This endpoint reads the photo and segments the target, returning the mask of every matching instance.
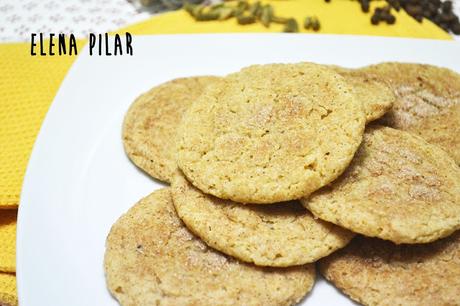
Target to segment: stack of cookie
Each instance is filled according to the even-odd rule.
[[[415,64],[385,63],[353,70],[310,63],[253,65],[224,77],[194,77],[173,80],[156,87],[138,98],[129,109],[124,121],[123,140],[129,158],[152,177],[171,185],[143,198],[115,223],[107,239],[105,262],[106,278],[110,291],[122,305],[290,305],[298,303],[312,288],[315,280],[315,262],[325,277],[353,299],[365,305],[416,304],[460,305],[460,231],[460,195],[460,75],[444,68]]]

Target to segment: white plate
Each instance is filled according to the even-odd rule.
[[[89,56],[87,49],[79,56],[62,85],[44,122],[33,151],[24,182],[19,213],[17,248],[17,273],[20,304],[26,306],[83,305],[118,305],[106,289],[103,268],[103,257],[106,237],[112,224],[123,213],[139,199],[162,186],[139,171],[124,154],[120,135],[123,115],[134,98],[154,85],[177,77],[212,74],[223,75],[247,65],[259,63],[309,61],[353,67],[390,60],[430,63],[460,71],[460,46],[458,42],[322,35],[198,35],[140,36],[133,39],[134,56],[110,57]],[[313,291],[304,302],[310,305],[354,305],[324,280],[319,280]]]

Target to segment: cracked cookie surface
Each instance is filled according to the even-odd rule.
[[[387,83],[376,75],[359,69],[350,69],[337,66],[329,66],[333,69],[346,79],[346,80],[352,87],[352,89],[357,99],[362,102],[366,116],[366,122],[368,123],[381,117],[390,110],[396,98],[396,97],[391,88]]]
[[[283,267],[311,263],[346,245],[354,235],[352,232],[315,218],[297,201],[267,205],[244,205],[228,200],[223,200],[203,193],[186,180],[179,171],[175,176],[171,186],[174,205],[179,216],[191,231],[212,247],[246,262],[251,262],[261,266],[274,266]]]
[[[129,109],[125,117],[123,125],[123,140],[125,151],[133,163],[153,177],[161,181],[170,182],[173,174],[177,167],[174,156],[175,152],[175,138],[177,126],[181,119],[183,114],[193,102],[202,92],[206,86],[218,79],[218,77],[208,76],[196,76],[198,77],[180,78],[169,81],[153,88],[136,99]]]
[[[204,192],[222,198],[244,203],[264,204],[292,200],[305,196],[327,184],[339,176],[348,165],[361,141],[365,122],[365,116],[362,103],[356,100],[344,78],[330,68],[312,63],[276,64],[250,66],[228,76],[210,86],[185,114],[178,130],[178,165],[192,184]]]
[[[245,305],[291,305],[299,302],[314,285],[315,271],[313,264],[288,268],[265,268],[243,263],[210,248],[198,238],[189,232],[177,216],[171,199],[170,190],[165,188],[157,191],[141,200],[135,205],[114,224],[107,238],[104,266],[108,288],[113,295],[123,306],[162,305]]]
[[[460,169],[452,158],[440,148],[427,142],[421,138],[410,133],[381,126],[371,126],[366,129],[363,142],[350,165],[342,176],[328,186],[301,200],[302,204],[315,215],[322,219],[367,236],[377,237],[399,243],[426,243],[446,236],[460,228]]]
[[[456,232],[450,236],[429,244],[415,245],[396,245],[388,241],[360,236],[356,236],[347,247],[320,261],[319,268],[322,275],[351,298],[364,305],[379,305],[383,306],[404,305],[459,305],[460,289],[460,232]]]
[[[440,146],[454,158],[458,165],[460,164],[460,75],[448,69],[430,65],[390,62],[369,66],[362,69],[378,76],[389,83],[394,91],[397,98],[391,110],[382,118],[380,123],[385,125],[417,134],[429,142]]]

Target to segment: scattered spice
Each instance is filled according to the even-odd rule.
[[[162,0],[160,2],[175,4],[167,6],[176,8],[182,6],[196,21],[224,20],[235,17],[238,23],[244,25],[259,22],[264,26],[268,28],[271,23],[284,24],[283,32],[298,32],[299,28],[296,19],[276,16],[273,7],[268,4],[263,5],[260,1],[250,2],[241,0],[237,1],[225,1],[222,3],[211,5],[198,4],[204,0]],[[395,15],[391,13],[391,10],[398,12],[402,9],[413,18],[419,22],[423,22],[423,19],[428,19],[447,32],[460,35],[460,23],[459,18],[453,11],[453,0],[363,0],[354,0],[359,2],[362,13],[370,13],[370,2],[374,1],[387,4],[385,6],[376,8],[372,13],[370,21],[374,26],[384,22],[390,25],[395,24],[397,20]],[[307,30],[319,31],[321,27],[319,20],[315,17],[306,17],[303,28]],[[149,6],[160,1],[160,0],[141,0],[142,5]],[[323,0],[328,4],[332,0]]]
[[[451,32],[457,35],[460,35],[460,25],[458,16],[453,11],[453,2],[449,0],[391,0],[394,6],[399,6],[404,9],[407,13],[419,22],[422,22],[424,18],[428,19],[443,29],[447,32]]]
[[[371,23],[374,25],[378,25],[380,21],[385,22],[390,25],[395,23],[397,18],[393,15],[391,13],[392,6],[388,5],[384,7],[379,7],[375,8],[374,12],[371,18]]]
[[[282,24],[286,24],[289,20],[289,18],[285,18],[276,16],[274,16],[273,15],[272,20],[275,23]]]
[[[320,24],[319,19],[315,16],[311,16],[313,17],[306,17],[304,23],[304,29],[309,30],[311,29],[315,31],[319,31],[320,29]]]
[[[369,0],[360,0],[361,9],[364,13],[368,13],[369,12],[370,6]]]
[[[262,7],[261,12],[260,20],[262,24],[266,27],[269,27],[271,22],[272,22],[274,16],[273,11],[273,9],[271,5],[266,5]]]
[[[219,20],[225,20],[233,16],[234,11],[230,8],[222,7],[223,8],[219,9]]]
[[[392,6],[397,12],[399,12],[401,8],[400,2],[397,0],[387,0],[388,4]]]
[[[156,12],[158,9],[159,11],[180,9],[184,5],[185,1],[183,0],[139,0],[140,4],[145,7],[154,7]],[[188,2],[196,4],[201,3],[205,0],[185,0]]]
[[[386,19],[387,24],[390,24],[391,25],[395,23],[396,21],[396,17],[393,15],[389,14]]]
[[[385,0],[386,6],[376,8],[371,16],[370,20],[373,25],[378,25],[381,21],[391,25],[396,23],[396,16],[391,13],[391,8],[398,12],[402,9],[409,15],[419,22],[423,22],[423,19],[428,19],[447,32],[450,32],[457,35],[460,35],[460,25],[459,18],[453,11],[453,4],[452,0]],[[356,0],[359,2],[362,12],[368,13],[370,9],[370,2],[374,0]],[[325,2],[330,2],[330,0],[325,0]]]
[[[292,18],[288,19],[284,27],[283,32],[290,33],[294,33],[299,31],[298,24],[296,20]]]
[[[242,14],[238,16],[237,15],[237,20],[239,24],[243,25],[255,23],[256,21],[255,16],[251,15],[246,15]]]
[[[374,13],[371,18],[371,23],[374,25],[378,25],[380,21],[380,17]]]
[[[238,23],[238,24],[245,25],[259,22],[265,27],[269,28],[271,23],[282,24],[283,26],[283,32],[290,33],[299,32],[299,27],[297,21],[293,18],[276,16],[273,7],[269,4],[263,4],[259,1],[252,2],[244,1],[225,1],[222,3],[212,5],[194,4],[187,2],[184,3],[183,7],[196,21],[224,20],[235,17]],[[308,30],[319,31],[320,29],[320,24],[317,17],[310,17],[311,22],[307,27],[304,23],[304,28]]]

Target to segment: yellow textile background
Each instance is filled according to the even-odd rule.
[[[0,272],[10,272],[14,273],[16,265],[15,261],[16,233],[16,226],[17,210],[0,210]]]
[[[63,78],[73,62],[75,57],[63,56],[30,57],[30,45],[22,43],[14,44],[0,44],[0,92],[2,97],[0,107],[0,207],[17,208],[23,178],[31,150],[43,119],[58,89]]]
[[[0,272],[0,305],[6,305],[8,306],[13,305],[17,305],[16,281],[16,279],[15,274],[9,273],[4,273]]]
[[[23,178],[31,150],[43,119],[65,75],[76,57],[62,56],[31,57],[28,43],[0,44],[0,91],[2,98],[0,105],[0,208],[17,208]],[[314,14],[319,17],[322,27],[319,33],[340,34],[354,34],[443,39],[451,39],[450,36],[430,22],[425,20],[421,25],[403,12],[397,13],[397,23],[393,27],[385,24],[376,27],[370,24],[370,14],[362,14],[358,3],[346,0],[326,2],[323,0],[293,1],[265,1],[274,4],[276,15],[297,18],[300,26],[305,16]],[[281,32],[281,25],[273,25],[268,29],[259,24],[239,26],[233,18],[227,21],[195,22],[185,11],[176,11],[158,16],[118,31],[134,34],[206,33],[245,32]],[[15,275],[1,272],[15,272],[15,240],[16,234],[15,211],[0,210],[0,234],[1,244],[0,251],[0,304],[4,303],[13,305],[17,304]],[[85,42],[79,41],[77,46],[82,47]],[[373,6],[382,4],[372,3]]]

